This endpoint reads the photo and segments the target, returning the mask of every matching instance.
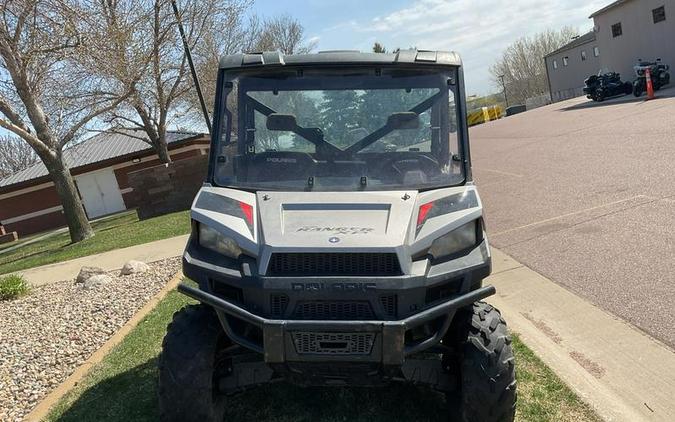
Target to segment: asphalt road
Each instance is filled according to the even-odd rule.
[[[488,230],[492,244],[528,266],[602,308],[640,328],[675,348],[675,87],[659,92],[660,98],[649,102],[629,96],[600,103],[591,103],[580,97],[472,128],[470,132],[474,173],[486,210]]]

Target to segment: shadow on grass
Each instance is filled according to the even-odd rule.
[[[441,394],[430,390],[402,384],[380,389],[352,388],[304,388],[284,383],[274,383],[228,398],[225,420],[229,422],[259,421],[276,422],[317,421],[328,422],[347,421],[382,422],[394,420],[401,421],[438,421],[447,419],[446,404]],[[58,421],[154,421],[158,420],[156,358],[128,371],[106,379],[87,389],[60,417]]]

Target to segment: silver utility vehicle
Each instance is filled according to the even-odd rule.
[[[285,56],[276,52],[230,55],[220,60],[208,178],[193,202],[191,213],[193,231],[183,257],[184,274],[197,284],[182,284],[178,290],[202,303],[177,311],[165,337],[160,363],[160,407],[162,420],[222,421],[231,395],[259,384],[282,380],[308,386],[385,386],[398,382],[411,382],[445,393],[446,401],[438,398],[451,420],[482,422],[514,420],[516,389],[514,358],[506,324],[496,309],[480,301],[495,293],[494,287],[482,285],[491,270],[491,258],[483,219],[482,204],[471,174],[462,62],[454,52],[403,50],[391,55],[340,51]]]

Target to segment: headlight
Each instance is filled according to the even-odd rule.
[[[242,251],[241,249],[234,239],[223,235],[214,229],[203,224],[198,224],[199,228],[199,238],[198,238],[200,246],[229,257],[236,259],[241,255]]]
[[[474,246],[477,242],[477,220],[474,220],[437,239],[433,242],[429,252],[436,259],[441,258],[456,253]]]

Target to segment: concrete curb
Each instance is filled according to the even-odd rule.
[[[487,300],[500,309],[513,332],[517,333],[529,348],[606,421],[672,421],[675,414],[675,353],[670,348],[622,320],[609,314],[541,275],[516,261],[493,247],[493,274],[486,282],[497,287],[497,295]]]
[[[158,304],[171,291],[177,287],[183,277],[182,271],[174,275],[168,283],[139,310],[133,315],[129,321],[125,324],[101,347],[95,352],[64,381],[47,395],[24,419],[24,421],[31,422],[38,422],[46,418],[52,407],[57,403],[81,381],[89,372],[92,368],[103,360],[113,348],[119,344]]]

